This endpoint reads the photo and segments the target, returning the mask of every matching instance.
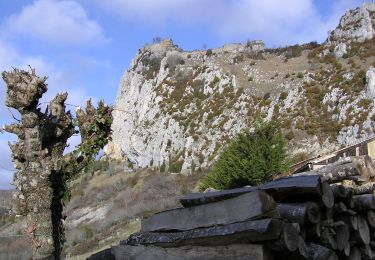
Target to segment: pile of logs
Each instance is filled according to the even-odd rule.
[[[280,178],[256,187],[245,187],[236,189],[203,193],[194,193],[184,196],[180,201],[183,207],[162,212],[142,220],[140,232],[134,234],[120,244],[90,257],[89,259],[257,259],[312,259],[316,260],[339,259],[372,259],[375,248],[375,215],[375,198],[374,193],[375,183],[370,180],[375,177],[375,169],[372,160],[367,156],[360,157],[348,157],[318,170],[300,173],[287,177]]]

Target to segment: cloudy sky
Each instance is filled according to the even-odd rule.
[[[151,42],[153,37],[172,38],[177,45],[186,50],[200,49],[203,45],[211,48],[218,47],[226,43],[263,39],[268,47],[276,47],[313,41],[323,42],[327,35],[328,30],[335,28],[341,15],[348,9],[359,6],[364,1],[356,0],[261,0],[93,0],[17,0],[7,1],[0,1],[0,71],[9,70],[14,67],[27,69],[28,65],[35,68],[38,74],[48,76],[49,91],[45,95],[44,100],[48,100],[60,91],[68,91],[70,104],[81,105],[89,96],[95,100],[103,99],[110,104],[114,102],[120,77],[128,67],[132,58],[140,47]],[[10,189],[13,170],[7,143],[15,141],[15,137],[9,134],[0,134],[0,189]],[[11,112],[3,105],[6,91],[4,82],[0,79],[0,125],[12,122]]]

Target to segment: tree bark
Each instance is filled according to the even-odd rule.
[[[279,251],[281,252],[287,250],[285,251],[293,252],[299,249],[300,237],[296,228],[290,223],[286,223],[283,227],[280,238],[276,240],[272,241],[268,241],[267,244],[269,248],[274,251]]]
[[[34,70],[30,73],[16,69],[11,72],[3,72],[3,78],[8,85],[6,105],[15,108],[20,112],[22,119],[18,125],[5,126],[5,129],[17,134],[20,141],[11,147],[13,159],[18,171],[15,175],[16,196],[23,201],[14,207],[15,214],[26,215],[27,225],[27,233],[31,239],[34,259],[41,259],[51,257],[59,258],[61,241],[61,216],[62,208],[60,196],[55,188],[61,184],[63,178],[56,172],[56,157],[61,157],[67,140],[74,132],[71,115],[65,113],[64,103],[68,94],[58,94],[50,104],[45,114],[41,113],[38,104],[38,100],[47,89],[45,82],[46,78],[41,78],[36,75]]]
[[[375,176],[375,168],[373,163],[370,157],[366,155],[367,156],[350,157],[341,161],[328,165],[317,170],[299,173],[294,175],[299,176],[320,175],[323,181],[333,182],[337,182],[346,179],[352,179],[356,181],[367,182],[371,177]]]
[[[306,223],[318,223],[320,220],[320,214],[321,216],[320,210],[317,204],[313,202],[309,202],[305,203],[287,203],[283,204],[283,203],[277,205],[277,210],[279,211],[281,218],[287,220],[287,221],[292,223],[294,222],[298,223],[303,226]]]
[[[69,169],[61,166],[70,164],[64,161],[63,152],[67,145],[67,141],[75,132],[72,116],[69,111],[65,112],[65,103],[68,93],[58,94],[49,104],[45,112],[41,112],[38,106],[39,100],[47,90],[46,77],[38,77],[33,69],[29,72],[15,69],[11,72],[3,72],[2,76],[7,85],[7,92],[6,105],[19,111],[21,119],[18,123],[5,126],[5,130],[18,135],[18,143],[10,145],[13,161],[17,171],[14,176],[14,183],[16,190],[13,195],[12,213],[20,215],[26,215],[27,227],[26,231],[32,243],[33,259],[60,258],[61,245],[64,238],[64,234],[62,222],[62,200],[68,198],[67,181],[79,168]],[[77,114],[86,115],[78,118],[79,126],[82,133],[83,145],[95,145],[97,140],[100,140],[100,145],[96,145],[93,151],[99,147],[104,146],[110,131],[110,115],[111,109],[101,102],[97,110],[93,109],[88,105],[87,109],[94,112],[77,110]],[[92,159],[93,153],[88,153],[81,148],[82,156],[73,156],[74,161],[88,162]],[[85,131],[91,126],[82,124],[86,122],[95,123],[96,131]]]

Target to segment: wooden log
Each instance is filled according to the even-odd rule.
[[[336,166],[328,165],[317,170],[310,171],[298,173],[299,174],[294,174],[294,176],[305,176],[316,175],[320,175],[322,181],[326,181],[332,183],[341,181],[345,179],[352,178],[359,175],[360,174],[356,168],[352,163],[346,163],[348,164],[340,165]]]
[[[368,225],[366,219],[361,216],[357,216],[358,225],[358,229],[356,233],[357,237],[356,235],[358,241],[365,245],[368,245],[370,242],[370,233]]]
[[[362,254],[362,258],[365,259],[373,259],[373,256],[371,248],[368,244],[360,248],[360,250]]]
[[[322,194],[321,191],[320,176],[314,175],[312,176],[288,177],[275,180],[256,187],[247,187],[229,190],[217,191],[218,192],[196,193],[191,193],[184,196],[180,199],[180,203],[185,207],[210,203],[212,202],[219,201],[234,197],[256,190],[262,190],[268,193],[272,196],[279,202],[304,202],[313,199],[320,199]]]
[[[350,208],[353,209],[354,207],[354,200],[352,196],[351,198],[346,201],[346,205]]]
[[[353,179],[356,181],[366,182],[369,181],[370,177],[375,176],[375,168],[373,163],[370,157],[366,155],[367,156],[363,156],[353,157],[348,161],[352,162],[340,164],[341,162],[334,163],[321,168],[317,170],[299,173],[294,175],[299,176],[306,176],[313,175],[317,174],[321,176],[323,182],[324,181],[333,182],[337,182],[346,179]]]
[[[364,194],[372,194],[375,188],[375,182],[368,182],[359,186],[354,187],[353,192],[355,195]]]
[[[312,202],[307,202],[305,203],[281,203],[277,205],[277,209],[279,212],[281,217],[289,222],[294,222],[299,224],[303,226],[306,222],[313,223],[318,223],[320,220],[320,210],[317,204]]]
[[[344,180],[341,182],[342,186],[346,187],[344,188],[352,189],[352,190],[357,186],[355,182],[356,181],[350,180],[344,179],[346,180]]]
[[[367,155],[363,156],[354,158],[352,163],[356,165],[357,168],[360,172],[362,177],[363,176],[367,176],[367,177],[364,181],[368,182],[371,177],[375,177],[375,165],[371,158]]]
[[[332,208],[334,204],[334,195],[332,190],[331,187],[328,182],[322,182],[322,200],[324,205],[328,208]]]
[[[342,202],[338,202],[340,203],[336,203],[333,208],[333,214],[336,216],[347,212],[348,210],[347,206]]]
[[[334,231],[330,228],[325,228],[322,230],[321,239],[322,243],[323,243],[331,248],[331,249],[336,250],[337,250],[337,244],[336,240],[334,236]]]
[[[345,259],[347,260],[361,260],[361,253],[360,249],[356,246],[352,247],[350,251],[350,255]]]
[[[274,253],[275,257],[275,259],[281,259],[296,260],[307,259],[308,255],[308,251],[307,246],[304,239],[303,238],[299,236],[298,239],[298,249],[292,252],[284,248],[278,251],[275,251],[278,253]]]
[[[349,240],[348,242],[345,246],[344,251],[344,255],[347,257],[349,257],[351,252],[351,246]]]
[[[269,260],[273,259],[271,252],[262,245],[246,244],[236,244],[238,245],[217,246],[213,247],[205,246],[185,246],[177,248],[163,248],[152,246],[138,246],[122,245],[111,248],[111,251],[116,260],[120,260],[124,259],[131,260],[154,260],[158,259],[169,260],[194,260],[203,259],[216,260],[214,259],[229,260],[235,259],[242,260],[250,259],[255,260]],[[93,260],[97,259],[89,259]]]
[[[178,231],[189,230],[197,228],[234,223],[248,220],[258,218],[262,216],[276,208],[276,204],[271,196],[262,191],[254,191],[227,200],[186,208],[179,208],[158,213],[148,218],[142,220],[141,225],[141,232],[154,231],[169,231],[167,230]]]
[[[333,219],[334,213],[334,209],[332,208],[323,208],[323,214],[324,212],[323,216],[326,217],[323,219],[331,220]]]
[[[336,253],[328,248],[314,243],[307,243],[308,257],[308,259],[315,260],[338,260],[338,257]]]
[[[358,229],[358,217],[356,216],[351,216],[350,219],[350,226],[352,229],[357,231]]]
[[[366,215],[368,216],[366,216],[367,218],[367,222],[370,229],[375,229],[375,212],[371,210],[369,210]]]
[[[340,203],[335,204],[333,210],[333,214],[336,218],[336,216],[341,216],[342,214],[351,215],[356,215],[356,212],[352,210],[347,208],[346,204],[342,202],[338,202]]]
[[[298,242],[298,249],[299,253],[302,257],[307,258],[308,256],[308,249],[304,239],[300,236],[299,235]]]
[[[320,241],[321,233],[321,228],[322,230],[321,223],[319,222],[317,223],[306,227],[305,231],[306,235],[306,241]]]
[[[296,251],[299,247],[300,239],[300,237],[297,230],[292,223],[288,223],[284,224],[283,229],[280,236],[277,240],[269,241],[265,244],[273,251],[277,251],[281,252],[285,251],[292,252]]]
[[[208,246],[224,245],[240,243],[250,243],[277,239],[283,229],[283,225],[280,220],[272,219],[263,219],[261,220],[249,221],[223,225],[178,232],[141,232],[131,235],[128,239],[121,242],[124,245],[151,245],[163,247],[174,247],[186,245],[203,245]]]
[[[353,209],[359,211],[365,211],[375,209],[375,196],[372,194],[364,194],[360,195],[355,195],[352,197],[353,201]]]
[[[331,188],[334,195],[335,201],[345,201],[349,199],[352,195],[352,189],[344,186],[345,185],[339,184],[331,184]]]
[[[334,226],[336,243],[337,245],[337,250],[342,251],[344,251],[345,248],[349,243],[350,234],[350,230],[347,224],[342,221],[337,221],[339,222],[335,222]]]

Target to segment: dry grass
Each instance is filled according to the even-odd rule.
[[[163,210],[179,206],[178,200],[182,194],[192,191],[203,176],[202,174],[195,174],[191,176],[187,176],[180,174],[172,174],[156,172],[148,169],[132,173],[128,173],[121,171],[111,175],[106,171],[98,171],[92,176],[82,178],[82,184],[76,183],[75,189],[79,188],[84,190],[84,195],[74,196],[71,201],[67,206],[66,213],[68,217],[66,221],[68,228],[66,232],[67,240],[65,252],[71,255],[81,255],[103,247],[103,240],[105,244],[118,243],[120,239],[124,239],[130,234],[129,229],[133,234],[139,227],[139,219]],[[107,209],[104,218],[83,219],[79,222],[79,215],[75,214],[79,210],[86,207],[93,211],[98,212],[102,209]],[[77,226],[71,225],[71,223],[79,223]]]

